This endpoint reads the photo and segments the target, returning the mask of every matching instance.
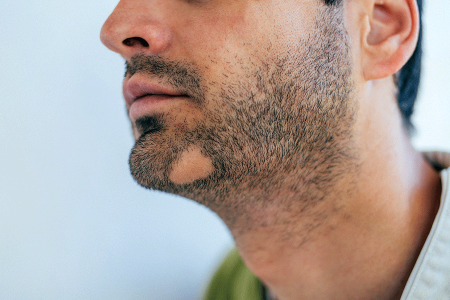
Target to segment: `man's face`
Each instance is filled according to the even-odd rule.
[[[353,155],[350,141],[355,105],[351,97],[352,86],[349,48],[340,8],[328,8],[318,0],[258,0],[122,0],[102,28],[102,40],[108,47],[122,55],[127,61],[127,70],[124,82],[124,93],[136,143],[130,157],[130,168],[135,179],[143,186],[178,194],[195,200],[216,210],[226,210],[250,204],[263,206],[264,200],[279,195],[281,186],[289,186],[288,194],[301,191],[305,202],[318,201],[344,170],[341,165]]]

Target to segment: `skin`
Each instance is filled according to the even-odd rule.
[[[209,174],[213,172],[214,170],[211,159],[202,154],[200,149],[197,147],[191,147],[182,152],[181,156],[175,165],[174,165],[169,178],[173,183],[180,185],[189,183],[195,180],[206,178]]]
[[[412,147],[395,99],[396,90],[392,75],[404,65],[414,50],[418,31],[417,8],[412,0],[349,0],[340,8],[328,9],[318,0],[204,0],[194,1],[172,0],[121,0],[102,28],[101,39],[107,47],[121,54],[128,64],[125,82],[139,76],[152,83],[172,87],[180,96],[165,104],[137,109],[129,108],[131,122],[137,142],[129,159],[133,175],[140,184],[185,196],[211,208],[223,219],[232,233],[239,251],[247,265],[279,299],[399,299],[438,209],[441,187],[438,175]],[[291,90],[307,92],[284,93],[279,108],[273,93],[274,88],[288,85]],[[333,31],[328,41],[322,27]],[[320,53],[333,58],[322,63]],[[323,70],[327,76],[316,76],[315,70]],[[160,74],[150,66],[164,66]],[[309,54],[310,45],[320,47]],[[321,77],[323,83],[313,86]]]

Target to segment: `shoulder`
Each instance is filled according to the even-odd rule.
[[[233,249],[228,255],[213,277],[206,294],[205,300],[260,300],[264,299],[264,287],[257,277],[247,268],[237,250]]]

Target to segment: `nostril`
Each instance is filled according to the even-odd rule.
[[[137,44],[139,44],[144,47],[149,47],[149,46],[148,42],[144,39],[139,37],[131,37],[133,38],[128,38],[123,41],[123,44],[127,46],[132,47],[136,45]]]

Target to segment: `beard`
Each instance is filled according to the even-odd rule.
[[[197,67],[187,62],[168,61],[156,56],[135,55],[127,64],[127,75],[142,73],[151,78],[157,78],[190,96],[189,100],[202,110],[202,118],[183,128],[171,126],[174,117],[171,112],[147,116],[135,122],[135,130],[140,133],[129,159],[131,173],[137,182],[144,187],[175,194],[191,199],[210,208],[219,214],[230,227],[244,211],[268,207],[276,198],[281,202],[276,205],[291,207],[293,202],[303,210],[323,200],[339,180],[349,174],[356,158],[352,134],[356,105],[352,95],[351,69],[349,44],[340,8],[332,7],[323,10],[317,18],[315,29],[307,39],[295,41],[294,51],[288,51],[282,56],[273,57],[269,55],[251,70],[246,70],[245,75],[212,82],[201,77]],[[177,184],[170,180],[170,173],[183,152],[193,146],[200,149],[202,155],[210,159],[214,170],[206,177],[184,184]]]

